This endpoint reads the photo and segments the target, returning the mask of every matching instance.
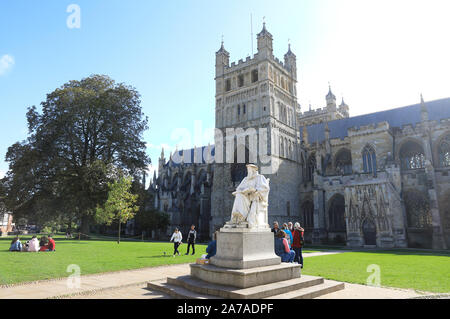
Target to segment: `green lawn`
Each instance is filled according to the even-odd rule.
[[[173,243],[128,241],[122,241],[119,245],[115,241],[102,239],[96,240],[68,240],[56,236],[56,252],[24,253],[13,253],[8,251],[11,238],[0,238],[0,285],[64,277],[71,274],[66,272],[68,264],[76,264],[80,266],[82,275],[122,270],[173,264],[192,263],[205,252],[206,245],[196,244],[196,256],[183,256],[188,245],[184,244],[179,248],[181,256],[172,257]],[[341,254],[312,257],[306,258],[303,273],[307,275],[320,276],[329,279],[353,283],[365,284],[370,273],[366,272],[368,265],[375,264],[380,266],[382,286],[417,289],[421,291],[440,292],[446,293],[450,292],[450,253],[438,253],[422,251],[396,250],[361,252],[348,252]],[[304,253],[323,250],[322,249],[304,249]],[[29,239],[29,235],[22,238],[22,243]]]
[[[396,250],[388,250],[384,251],[376,250],[378,251],[358,252],[349,252],[341,254],[305,258],[304,265],[303,274],[323,277],[334,280],[360,284],[367,284],[367,278],[372,274],[367,271],[367,266],[374,264],[379,265],[380,269],[380,281],[381,286],[385,286],[403,288],[409,288],[422,291],[445,293],[450,293],[450,253],[438,253],[418,251]]]
[[[56,251],[32,253],[24,252],[8,252],[11,238],[0,238],[0,285],[54,278],[66,277],[71,274],[66,272],[68,264],[76,264],[80,266],[82,275],[105,272],[173,264],[192,263],[203,254],[205,254],[206,245],[196,244],[196,255],[185,256],[187,246],[184,242],[179,249],[181,256],[172,257],[173,249],[173,243],[122,241],[119,245],[116,241],[94,240],[87,241],[69,240],[55,237]],[[23,244],[29,237],[25,236],[20,238]]]

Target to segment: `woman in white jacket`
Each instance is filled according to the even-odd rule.
[[[38,252],[40,250],[39,241],[38,241],[36,236],[33,236],[31,240],[29,241],[28,252]]]
[[[180,255],[179,251],[178,250],[179,245],[182,243],[182,235],[180,231],[176,228],[170,240],[174,242],[174,251],[173,256],[174,258],[176,254]]]

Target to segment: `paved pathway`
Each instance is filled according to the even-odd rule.
[[[345,283],[345,289],[337,292],[322,296],[316,299],[403,299],[430,296],[434,294],[428,293],[419,293],[412,290],[389,288],[370,287],[362,285]],[[102,291],[96,293],[91,295],[81,295],[68,297],[68,299],[93,298],[98,299],[168,299],[172,297],[160,292],[146,290],[145,285],[139,285],[141,286],[126,287]]]
[[[140,269],[92,275],[81,276],[81,281],[80,288],[71,288],[67,278],[63,279],[44,281],[0,288],[0,299],[32,299],[53,298],[67,295],[93,293],[91,292],[107,289],[118,288],[126,286],[132,286],[136,287],[144,284],[148,281],[156,280],[172,276],[184,275],[189,273],[189,264],[182,264],[180,265],[175,265]]]
[[[304,253],[302,254],[303,258],[319,256],[327,255],[338,254],[350,252],[352,251],[321,251],[323,252],[318,252]]]
[[[169,296],[158,292],[150,291],[146,289],[146,282],[165,278],[169,276],[175,276],[188,275],[190,272],[189,264],[165,266],[124,271],[103,274],[82,276],[80,288],[70,288],[66,279],[44,281],[0,288],[0,299],[15,299],[20,298],[27,299],[56,298],[87,298],[110,299],[144,299],[169,298]],[[346,284],[346,289],[321,297],[322,298],[351,299],[366,298],[377,299],[422,297],[430,294],[423,294],[410,290],[387,288],[368,287],[363,285],[350,284]],[[324,252],[322,253],[305,253],[305,258],[314,256],[343,252]]]

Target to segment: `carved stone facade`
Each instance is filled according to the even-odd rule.
[[[195,225],[199,239],[210,239],[211,199],[211,192],[214,173],[214,166],[210,163],[204,162],[196,163],[195,159],[204,151],[206,147],[193,149],[177,152],[182,161],[174,160],[174,155],[166,162],[163,149],[159,162],[159,176],[154,175],[149,191],[155,195],[155,208],[168,213],[171,221],[167,229],[167,235],[171,234],[176,226],[183,234],[187,234],[191,225]]]
[[[442,249],[449,247],[450,241],[450,230],[447,222],[449,218],[450,170],[449,151],[446,143],[450,135],[450,99],[426,102],[422,99],[419,104],[361,116],[330,121],[324,121],[310,125],[300,117],[299,122],[303,148],[301,152],[303,172],[315,172],[303,175],[303,182],[300,188],[300,197],[314,207],[314,222],[309,224],[309,231],[306,235],[310,241],[318,243],[333,242],[336,235],[330,227],[330,209],[333,210],[333,204],[330,200],[336,193],[344,197],[346,230],[340,234],[348,246],[415,247]],[[307,161],[312,157],[315,161]]]
[[[180,225],[182,214],[195,214],[186,209],[189,198],[198,206],[203,200],[209,211],[203,210],[200,216],[209,216],[209,235],[226,223],[232,208],[233,200],[232,192],[246,174],[236,159],[237,149],[245,149],[245,162],[257,163],[261,173],[271,179],[271,190],[269,198],[269,222],[299,221],[305,229],[305,240],[314,243],[339,243],[355,246],[446,248],[450,246],[450,99],[431,101],[400,108],[349,118],[349,107],[343,100],[339,107],[330,87],[326,98],[326,107],[302,113],[297,100],[297,75],[296,58],[289,47],[283,62],[273,56],[272,37],[265,26],[258,36],[258,51],[254,56],[230,65],[229,54],[222,45],[216,56],[216,127],[221,132],[215,142],[215,164],[194,164],[175,166],[162,160],[157,181],[158,204],[163,210],[172,211],[173,225]],[[256,150],[250,147],[249,130],[266,129],[267,143],[266,162],[255,156]],[[207,181],[199,181],[199,170],[207,171]],[[226,145],[227,130],[231,130],[232,146]],[[269,173],[263,170],[267,165],[277,168]],[[190,170],[192,178],[186,182],[186,175]],[[238,128],[245,139],[240,142]],[[179,174],[179,180],[174,182],[175,174]],[[191,183],[188,190],[184,183]]]

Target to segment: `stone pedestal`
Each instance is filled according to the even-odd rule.
[[[170,295],[175,298],[190,299],[222,298],[243,299],[258,299],[263,298],[286,299],[298,299],[315,298],[325,294],[344,289],[344,283],[327,281],[319,277],[301,276],[301,265],[292,263],[281,263],[280,257],[276,256],[274,252],[274,236],[267,224],[262,228],[251,229],[243,225],[237,226],[226,224],[217,235],[217,255],[211,258],[210,264],[190,264],[191,272],[190,276],[182,276],[174,278],[169,278],[148,283],[147,287],[153,290],[161,291]]]
[[[238,269],[222,268],[210,265],[205,265],[191,264],[191,276],[205,282],[227,286],[242,288],[254,287],[276,282],[282,282],[302,277],[301,276],[301,265],[288,263],[281,263],[276,265],[246,269]]]
[[[281,264],[281,258],[276,255],[274,251],[274,235],[268,227],[254,229],[246,228],[234,228],[225,226],[217,233],[217,255],[211,258],[211,264],[217,267],[233,269],[248,269],[257,267],[261,267],[277,265]]]

